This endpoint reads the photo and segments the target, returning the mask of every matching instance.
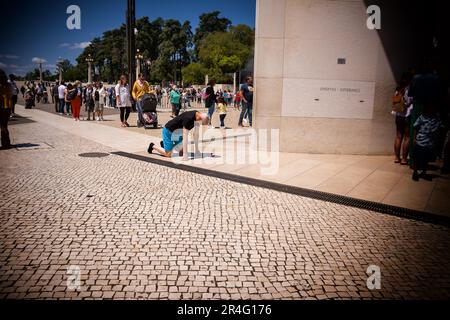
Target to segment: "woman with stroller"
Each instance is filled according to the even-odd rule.
[[[141,102],[141,98],[147,93],[156,93],[151,91],[149,83],[146,81],[144,76],[141,72],[138,76],[138,78],[133,85],[132,94],[133,99],[136,101],[136,107],[138,114],[142,114]]]

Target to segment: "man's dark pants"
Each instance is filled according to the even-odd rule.
[[[65,101],[64,99],[59,99],[59,113],[64,113]]]
[[[17,95],[13,95],[12,98],[12,110],[11,108],[13,115],[15,112],[15,105],[16,105],[18,100],[18,96]]]
[[[250,103],[242,101],[242,110],[239,119],[239,125],[242,125],[243,119],[248,115],[250,126],[252,126],[252,114],[253,104],[252,102]]]
[[[54,97],[53,95],[53,100],[55,108],[55,112],[58,113],[59,111],[59,97],[60,96],[56,95]]]
[[[8,123],[11,113],[11,109],[0,108],[0,118],[1,138],[1,144],[3,148],[9,148],[11,145],[9,135],[8,127]]]

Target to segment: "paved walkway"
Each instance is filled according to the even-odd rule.
[[[411,178],[411,171],[408,167],[394,164],[392,156],[323,155],[288,153],[270,154],[262,153],[257,156],[258,163],[249,164],[249,154],[255,153],[249,146],[249,138],[220,140],[223,136],[228,137],[249,134],[245,129],[236,133],[236,125],[239,112],[231,110],[227,118],[228,123],[233,130],[222,131],[217,129],[208,132],[207,136],[220,138],[213,142],[205,143],[203,147],[206,152],[211,152],[219,156],[214,159],[204,159],[186,162],[186,164],[263,180],[360,199],[446,216],[450,216],[450,175],[440,175],[439,164],[434,166],[434,170],[430,172],[436,177],[431,181],[414,182]],[[37,110],[25,113],[32,118],[55,127],[78,135],[118,150],[147,156],[146,148],[151,141],[159,145],[161,130],[146,130],[136,127],[125,129],[120,127],[117,111],[110,110],[105,122],[92,124],[88,122],[72,123],[70,119],[50,116]],[[161,124],[166,123],[169,119],[169,112],[160,113]],[[240,148],[246,152],[245,159],[238,159],[236,148]],[[129,122],[133,125],[136,121],[136,114],[132,114]],[[218,118],[216,114],[213,125],[218,126]],[[278,166],[276,170],[269,170],[272,165]],[[46,106],[45,111],[52,111],[52,107]],[[96,130],[100,123],[102,130]]]
[[[0,298],[69,298],[220,299],[299,299],[450,298],[450,274],[447,269],[450,262],[450,234],[445,227],[390,216],[197,174],[113,155],[100,158],[83,158],[78,154],[88,152],[139,151],[149,140],[148,136],[86,122],[79,123],[37,110],[24,110],[19,107],[18,114],[27,117],[10,126],[13,142],[21,148],[0,152],[2,182],[0,188]],[[371,290],[366,287],[367,271],[369,265],[378,265],[381,271],[381,290]],[[79,288],[73,277],[74,269],[80,271]]]

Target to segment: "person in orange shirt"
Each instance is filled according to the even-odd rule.
[[[142,113],[141,102],[141,98],[147,93],[152,93],[152,91],[149,84],[145,79],[144,75],[141,72],[138,76],[138,78],[135,82],[133,86],[132,92],[132,96],[134,100],[136,103],[136,108],[139,113]]]
[[[10,118],[13,103],[12,98],[12,88],[8,80],[6,73],[0,68],[0,117],[1,139],[1,149],[10,149],[11,145],[10,140],[8,128],[8,122]]]

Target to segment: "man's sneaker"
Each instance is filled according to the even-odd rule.
[[[426,181],[432,181],[432,176],[427,174],[424,172],[423,172],[418,176],[422,179]]]
[[[419,177],[420,177],[418,173],[419,172],[414,172],[412,176],[412,180],[417,181],[415,182],[419,181]]]
[[[150,143],[150,144],[147,151],[148,151],[149,154],[152,154],[154,146],[154,143]]]

